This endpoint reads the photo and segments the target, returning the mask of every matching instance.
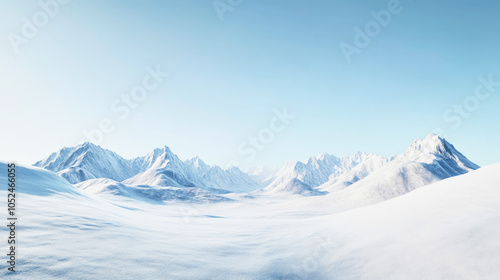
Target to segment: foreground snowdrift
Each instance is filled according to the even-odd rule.
[[[16,179],[21,181],[22,183],[17,190],[17,192],[41,196],[57,194],[64,195],[83,195],[80,191],[63,178],[52,172],[41,168],[33,167],[26,167],[17,165],[16,168]],[[7,163],[0,162],[0,183],[4,189],[7,189],[8,182],[7,173]]]
[[[302,208],[302,215],[282,215],[297,209],[257,199],[240,203],[197,204],[176,203],[165,205],[157,205],[115,197],[111,199],[90,195],[84,195],[53,173],[35,168],[19,168],[18,177],[20,235],[18,273],[13,277],[7,276],[7,269],[0,270],[0,279],[279,279],[500,279],[500,242],[500,165],[492,165],[467,174],[444,180],[382,203],[340,213],[316,216]],[[0,182],[6,182],[6,172],[0,172]],[[6,192],[2,190],[0,195],[6,197]],[[0,168],[6,170],[6,166],[2,163]]]
[[[335,244],[331,257],[326,260],[327,270],[332,275],[338,275],[340,279],[358,278],[367,279],[500,279],[500,243],[498,239],[500,232],[500,164],[480,168],[468,174],[447,179],[424,187],[394,199],[371,206],[365,207],[326,217],[316,218],[322,221],[328,220],[333,221],[324,229],[329,229]],[[348,271],[338,271],[344,268],[346,263],[352,263]]]

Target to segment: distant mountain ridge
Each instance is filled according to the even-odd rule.
[[[324,154],[309,159],[306,163],[300,162],[289,162],[278,172],[276,179],[261,191],[269,194],[282,193],[317,195],[331,194],[337,200],[343,199],[347,201],[355,200],[363,202],[379,201],[392,198],[408,192],[417,188],[440,180],[459,175],[478,169],[480,167],[469,160],[450,143],[436,135],[431,134],[422,140],[418,139],[413,142],[406,151],[399,156],[394,156],[386,158],[373,154],[359,152],[353,156],[340,158],[332,155]],[[302,191],[297,189],[303,187]]]
[[[210,190],[219,189],[223,192],[248,192],[260,188],[260,184],[238,168],[234,167],[224,170],[217,166],[209,166],[197,157],[183,162],[167,147],[156,149],[145,156],[127,160],[113,152],[96,145],[87,142],[75,147],[64,148],[33,165],[53,171],[73,184],[81,183],[87,180],[103,178],[135,185],[169,186],[184,187],[197,187]]]
[[[295,162],[289,162],[277,173],[276,177],[264,190],[264,192],[272,193],[276,193],[278,189],[285,190],[290,188],[284,187],[292,182],[294,186],[299,186],[298,182],[292,181],[290,180],[295,179],[302,183],[302,186],[307,186],[304,191],[310,194],[309,188],[314,189],[334,178],[336,178],[351,171],[359,165],[373,158],[379,158],[385,162],[385,158],[372,154],[358,152],[352,156],[340,157],[324,153],[316,157],[312,157],[305,163],[299,161]],[[319,195],[321,192],[316,191]],[[299,192],[295,189],[295,193]]]
[[[96,193],[134,194],[142,193],[150,187],[157,194],[151,197],[175,197],[184,199],[193,193],[206,197],[231,193],[247,193],[263,195],[333,196],[334,200],[357,201],[361,203],[368,203],[385,200],[408,192],[417,188],[443,179],[462,174],[480,168],[470,161],[451,144],[438,136],[431,134],[423,140],[417,139],[399,156],[383,157],[375,154],[359,152],[351,156],[339,157],[324,153],[310,159],[306,162],[289,162],[280,169],[262,168],[250,170],[247,174],[235,166],[225,170],[217,166],[208,165],[198,157],[182,161],[167,147],[159,148],[142,157],[128,160],[111,151],[87,142],[75,147],[64,148],[35,164],[35,165],[55,172],[68,181]]]
[[[351,184],[345,184],[345,181],[338,181],[332,180],[322,185],[318,189],[324,191],[328,191],[330,196],[336,201],[348,201],[353,203],[366,204],[370,204],[380,202],[398,196],[405,194],[415,189],[441,180],[470,172],[479,168],[479,166],[469,160],[462,154],[451,144],[442,138],[433,134],[429,134],[424,140],[416,139],[403,154],[374,169],[363,178]]]

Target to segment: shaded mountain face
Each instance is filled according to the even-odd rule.
[[[36,166],[44,168],[53,171],[73,184],[90,179],[101,178],[109,178],[117,181],[121,181],[137,174],[137,170],[132,162],[121,157],[115,153],[90,143],[85,143],[75,147],[64,148],[59,151],[52,154],[48,157],[34,164]]]
[[[147,155],[130,160],[124,159],[115,153],[90,143],[85,143],[75,147],[65,148],[34,164],[35,165],[55,172],[73,184],[92,179],[103,178],[134,185],[145,185],[165,187],[169,186],[178,187],[195,187],[220,193],[229,192],[249,192],[257,189],[262,186],[254,180],[247,174],[235,167],[225,170],[217,166],[209,166],[197,157],[183,162],[167,147],[156,149]]]

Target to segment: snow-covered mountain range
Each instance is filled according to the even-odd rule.
[[[479,166],[470,161],[463,155],[450,143],[436,135],[430,134],[423,140],[417,139],[402,155],[385,158],[374,154],[358,153],[353,156],[340,158],[325,154],[310,158],[307,163],[293,162],[287,164],[279,171],[275,180],[262,190],[258,190],[259,193],[287,193],[314,195],[322,195],[327,194],[338,201],[367,204],[386,200],[404,194],[417,188],[443,179],[462,174],[479,168]],[[297,179],[301,184],[290,179]]]
[[[186,161],[181,160],[167,147],[156,149],[145,156],[127,160],[115,153],[90,143],[85,143],[75,147],[64,148],[33,165],[53,171],[73,184],[77,184],[92,179],[108,179],[130,185],[144,185],[160,187],[199,188],[217,193],[234,192],[249,192],[257,189],[262,186],[247,174],[235,167],[224,170],[218,166],[209,166],[197,157]],[[95,183],[103,181],[94,180]]]
[[[183,161],[167,147],[159,148],[144,156],[133,159],[125,159],[113,152],[89,143],[85,143],[75,147],[65,148],[36,163],[35,165],[55,172],[76,186],[96,194],[111,194],[160,200],[176,199],[187,200],[192,196],[204,199],[224,200],[224,195],[228,193],[248,193],[252,195],[277,195],[326,196],[336,201],[340,200],[363,204],[369,204],[389,199],[404,194],[417,188],[446,178],[466,173],[480,167],[470,161],[451,144],[434,134],[430,134],[423,140],[417,139],[402,155],[385,158],[376,154],[358,152],[352,156],[338,157],[325,153],[311,158],[306,162],[288,162],[280,169],[263,168],[253,169],[246,173],[235,167],[224,170],[218,166],[206,164],[198,157]]]
[[[349,172],[361,164],[366,165],[378,158],[382,161],[386,161],[384,158],[373,154],[369,154],[358,152],[355,155],[341,158],[324,153],[316,157],[312,157],[305,163],[299,161],[286,163],[284,167],[279,170],[274,179],[263,191],[269,193],[283,192],[290,189],[292,183],[295,187],[299,186],[294,179],[298,180],[304,188],[305,193],[311,194],[310,189],[314,189],[331,180]],[[294,193],[301,193],[301,191],[294,188]],[[317,195],[322,192],[316,192]]]
[[[369,163],[367,168],[364,163],[360,165],[361,169],[356,169],[343,176],[332,179],[319,187],[320,190],[329,192],[336,201],[347,201],[358,204],[369,204],[378,202],[402,195],[420,187],[451,177],[467,173],[480,167],[470,161],[451,144],[438,136],[431,134],[423,140],[418,139],[403,153],[397,157],[386,161],[378,160]]]

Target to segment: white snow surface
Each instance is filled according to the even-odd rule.
[[[18,253],[17,274],[9,275],[4,263],[0,272],[0,279],[216,279],[478,279],[500,279],[500,242],[500,163],[434,183],[395,198],[373,205],[340,212],[335,209],[304,201],[328,201],[331,196],[292,196],[285,198],[277,196],[246,197],[218,203],[199,203],[172,201],[161,203],[153,203],[121,196],[107,195],[100,196],[83,192],[93,184],[78,189],[50,171],[34,167],[17,166],[18,216]],[[128,186],[108,179],[104,183],[113,187],[103,191],[123,191]],[[7,185],[7,165],[0,162],[0,184]],[[6,197],[8,192],[3,188],[0,195]],[[2,226],[2,233],[6,236],[6,229]],[[404,168],[417,168],[412,164]]]

